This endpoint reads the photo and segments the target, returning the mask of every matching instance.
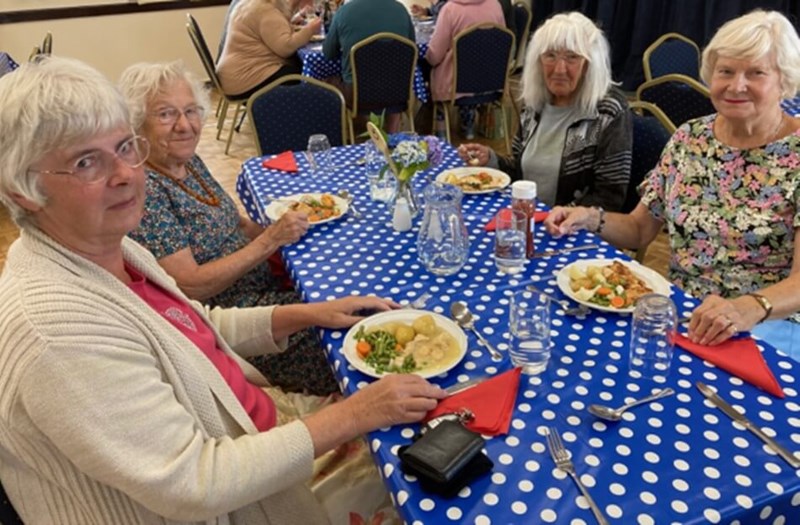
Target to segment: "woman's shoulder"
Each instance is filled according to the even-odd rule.
[[[618,88],[615,86],[611,86],[603,97],[598,101],[597,108],[598,112],[615,116],[625,111],[628,111],[629,107],[627,96]]]

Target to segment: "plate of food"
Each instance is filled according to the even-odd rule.
[[[510,177],[505,173],[495,169],[483,167],[463,167],[445,170],[436,177],[435,181],[454,185],[460,188],[466,194],[481,194],[488,193],[502,189],[508,186],[511,181]]]
[[[347,212],[348,206],[347,201],[337,196],[326,193],[306,193],[286,196],[271,201],[265,208],[265,212],[270,221],[276,222],[286,211],[299,211],[307,213],[310,224],[321,224],[338,219]]]
[[[578,303],[600,310],[610,312],[629,313],[634,310],[636,299],[648,293],[657,293],[670,296],[670,283],[656,272],[635,262],[616,259],[590,259],[576,261],[566,266],[557,275],[557,283],[562,292]]]
[[[320,34],[315,34],[310,36],[310,42],[323,42],[325,38],[325,36]]]
[[[353,325],[346,335],[343,345],[344,356],[353,367],[369,376],[379,378],[385,375],[395,373],[412,373],[428,378],[447,372],[462,360],[467,351],[467,338],[462,329],[449,319],[432,312],[410,309],[399,309],[375,314]]]

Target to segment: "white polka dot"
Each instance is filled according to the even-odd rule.
[[[737,474],[734,478],[737,484],[743,487],[747,487],[751,486],[752,482],[751,482],[750,478],[742,474]]]
[[[683,514],[687,512],[688,511],[688,507],[686,503],[680,500],[673,500],[671,503],[671,508],[676,512]]]
[[[690,467],[689,468],[689,464],[686,461],[681,459],[678,459],[673,462],[674,467],[678,470],[681,471],[688,471]]]
[[[687,482],[681,479],[675,479],[672,483],[673,487],[677,490],[682,492],[686,492],[689,488],[689,486]]]
[[[640,493],[639,497],[642,502],[646,504],[651,505],[655,504],[657,500],[656,496],[653,493],[644,491]]]
[[[736,496],[736,502],[742,507],[746,509],[748,509],[752,508],[753,504],[751,498],[745,495],[741,494]]]
[[[499,499],[497,495],[493,493],[486,493],[483,498],[483,502],[487,505],[492,506],[496,505],[499,501]]]
[[[392,464],[385,464],[383,468],[384,477],[389,478],[392,474],[394,471],[394,465]]]
[[[611,504],[613,505],[608,505],[605,509],[606,513],[611,517],[617,519],[622,517],[623,513],[622,509],[617,505]]]
[[[518,487],[520,491],[525,492],[531,492],[534,488],[534,486],[532,482],[528,480],[523,480],[519,482]]]
[[[536,472],[540,469],[540,465],[537,461],[531,460],[525,462],[525,469],[530,472]]]
[[[419,506],[421,510],[425,511],[429,511],[434,509],[435,507],[435,502],[431,499],[427,498],[420,500]]]
[[[637,516],[637,524],[640,525],[655,525],[655,521],[654,520],[651,516],[645,514],[641,514]]]
[[[766,484],[768,490],[774,494],[778,495],[782,495],[784,492],[784,487],[780,484],[776,482],[772,481],[771,481]]]
[[[543,522],[550,523],[555,523],[558,517],[556,513],[551,509],[545,509],[540,513],[540,517]]]
[[[613,494],[617,496],[621,496],[625,494],[626,492],[625,486],[619,483],[612,483],[609,487],[609,491]]]
[[[651,483],[655,483],[658,481],[658,477],[654,472],[650,471],[644,471],[642,474],[642,479],[646,482]]]
[[[561,498],[563,494],[561,490],[560,489],[555,487],[550,487],[546,492],[547,497],[554,500],[557,500]]]
[[[759,517],[763,520],[765,520],[769,518],[772,513],[772,507],[768,505],[767,506],[763,508],[759,514]]]
[[[461,519],[463,514],[461,510],[462,509],[460,509],[456,507],[450,507],[449,509],[448,507],[446,514],[449,519],[454,520],[459,520]]]
[[[409,497],[409,493],[408,492],[404,490],[400,490],[397,494],[397,500],[396,498],[397,503],[399,506],[403,506],[405,504]]]
[[[511,511],[518,515],[523,515],[527,512],[528,508],[526,504],[520,501],[516,501],[511,504]]]
[[[718,479],[720,478],[720,474],[718,470],[712,467],[706,467],[702,470],[706,476],[707,477],[711,479]]]
[[[706,487],[703,492],[704,494],[708,499],[715,500],[715,501],[720,499],[720,493],[716,488],[710,487]]]
[[[497,473],[493,473],[491,478],[493,483],[499,485],[503,485],[506,481],[506,476],[504,473],[500,472],[495,472]]]
[[[502,454],[498,457],[498,461],[502,464],[505,465],[509,465],[513,463],[513,458],[514,457],[509,454]]]
[[[480,515],[475,518],[475,525],[491,525],[491,520],[488,516],[484,515]]]
[[[721,519],[720,513],[715,509],[705,509],[703,512],[703,516],[710,522],[714,524],[719,523]]]

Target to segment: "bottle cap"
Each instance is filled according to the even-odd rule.
[[[537,187],[536,182],[524,180],[515,182],[511,185],[512,191],[512,199],[535,199],[537,194]]]

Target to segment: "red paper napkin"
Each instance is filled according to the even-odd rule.
[[[678,333],[675,342],[682,348],[751,384],[779,398],[785,398],[783,390],[766,363],[754,340],[750,337],[730,339],[716,346],[701,345],[693,342],[688,338]]]
[[[547,211],[538,211],[534,213],[534,222],[539,223],[545,220],[550,213]],[[485,231],[495,231],[496,223],[496,215],[484,227]]]
[[[486,435],[502,435],[508,432],[518,390],[521,368],[517,368],[491,378],[473,387],[448,397],[439,402],[438,406],[426,415],[425,421],[444,414],[455,412],[463,408],[467,408],[472,411],[475,417],[467,426],[471,430]]]
[[[266,168],[279,170],[292,173],[297,172],[298,168],[293,152],[289,151],[286,151],[266,160],[262,161],[262,166]]]

